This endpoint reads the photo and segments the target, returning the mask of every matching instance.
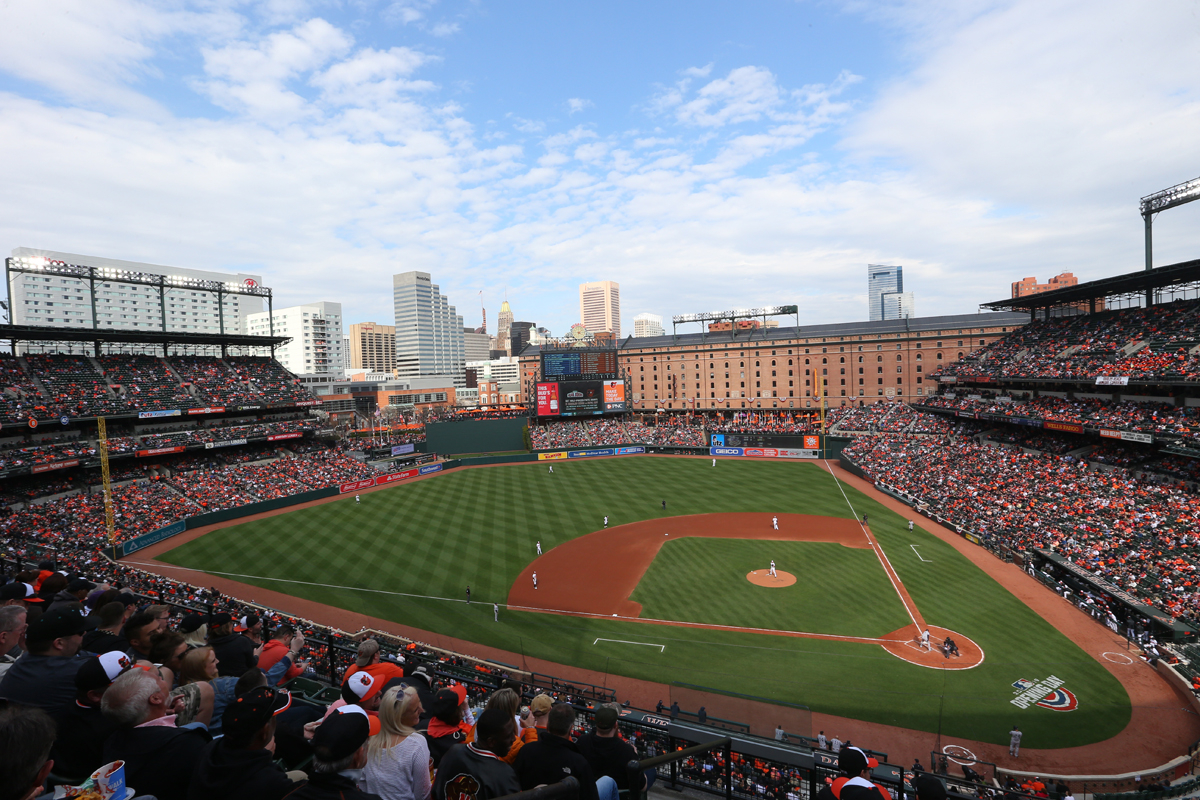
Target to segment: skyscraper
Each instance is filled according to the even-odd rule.
[[[868,265],[868,286],[869,320],[874,321],[912,317],[915,313],[915,302],[912,292],[905,293],[903,287],[903,266],[877,265]]]
[[[633,335],[637,338],[659,336],[664,335],[663,323],[663,318],[659,315],[647,313],[643,313],[634,317],[634,331]]]
[[[509,339],[511,326],[514,320],[514,315],[506,298],[502,303],[498,318],[498,325],[496,339],[496,344],[493,349],[505,351],[506,355],[512,355],[509,351]]]
[[[580,321],[592,334],[603,331],[610,332],[616,337],[620,338],[620,313],[619,286],[617,282],[609,281],[582,283],[579,288],[580,300]]]
[[[430,273],[413,271],[394,275],[393,280],[396,338],[397,377],[413,377],[423,375],[445,375],[453,377],[456,386],[463,385],[465,378],[465,349],[462,317],[440,292],[438,285],[432,284]]]
[[[372,322],[366,322],[350,325],[349,367],[373,372],[391,372],[396,366],[396,330],[394,326],[379,325]]]

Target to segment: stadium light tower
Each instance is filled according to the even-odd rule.
[[[1145,231],[1145,269],[1150,271],[1153,267],[1152,260],[1152,226],[1153,216],[1163,210],[1179,206],[1200,198],[1200,177],[1140,198],[1140,212],[1144,219]]]

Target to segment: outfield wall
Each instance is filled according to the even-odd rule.
[[[527,450],[525,434],[527,418],[513,418],[452,421],[426,424],[426,442],[427,452],[454,454],[459,453],[478,453]]]

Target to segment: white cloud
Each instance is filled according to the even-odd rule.
[[[569,116],[594,106],[594,103],[590,100],[579,98],[569,98],[566,103]]]
[[[430,28],[430,33],[435,36],[440,37],[444,37],[452,35],[460,31],[460,25],[457,23],[442,22],[436,24]]]

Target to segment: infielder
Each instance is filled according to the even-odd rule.
[[[537,574],[535,571],[532,575],[533,588],[538,589]]]
[[[914,521],[910,519],[908,522],[908,528],[909,532],[913,532],[914,528]]]
[[[603,519],[603,523],[605,529],[608,527],[608,517],[606,514]]]
[[[772,577],[777,577],[776,568],[775,562],[772,559],[770,563],[769,574]]]
[[[542,547],[539,539],[536,544],[536,547],[537,555],[540,556],[542,555]]]
[[[774,530],[778,530],[778,520],[777,516],[773,516],[772,518],[773,528]]]

